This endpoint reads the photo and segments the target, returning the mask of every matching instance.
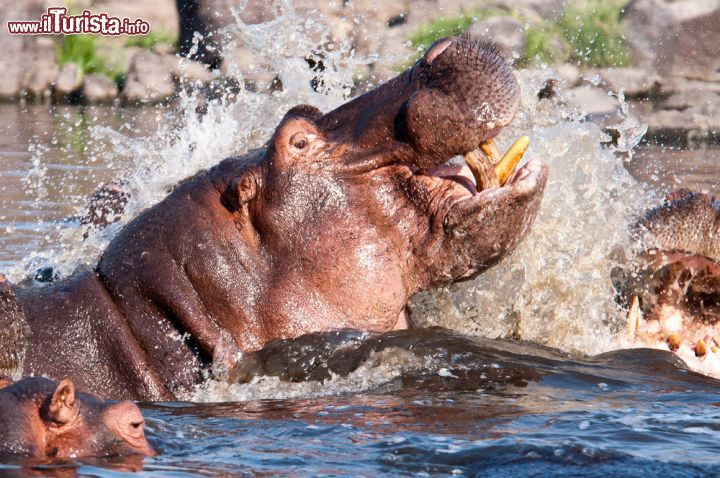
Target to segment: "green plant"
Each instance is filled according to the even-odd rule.
[[[527,24],[525,33],[527,47],[525,52],[518,62],[518,66],[525,67],[540,64],[554,64],[567,61],[572,61],[584,66],[605,67],[615,67],[628,66],[630,62],[629,50],[624,40],[624,27],[622,23],[622,14],[627,4],[627,0],[575,0],[569,2],[563,13],[557,20],[544,22],[530,22],[515,12],[511,12],[497,8],[480,9],[471,14],[463,14],[456,17],[438,19],[422,25],[410,38],[411,45],[419,51],[398,69],[405,69],[411,64],[434,42],[446,36],[460,34],[469,28],[473,23],[495,15],[512,15],[520,21]]]
[[[117,83],[119,78],[123,73],[109,67],[106,61],[98,52],[98,37],[91,35],[67,35],[63,37],[57,50],[57,59],[59,64],[63,65],[70,62],[76,63],[83,74],[94,73],[103,74],[113,79]]]
[[[473,22],[473,16],[462,14],[460,16],[449,18],[441,18],[421,25],[417,31],[410,38],[411,45],[423,53],[435,41],[448,36],[459,35],[466,31]]]
[[[622,23],[622,14],[627,4],[627,0],[579,0],[569,4],[557,25],[560,33],[563,37],[572,47],[572,59],[581,65],[600,67],[621,67],[630,65],[630,53],[623,36],[624,32],[624,27]]]
[[[566,60],[564,53],[564,48],[558,43],[563,43],[563,40],[555,35],[547,29],[536,25],[529,25],[525,33],[526,41],[526,50],[522,56],[518,59],[518,66],[523,67],[539,64],[553,64]]]
[[[177,45],[177,35],[170,33],[161,31],[157,32],[152,31],[145,35],[130,36],[126,42],[126,46],[135,46],[147,49],[151,49],[158,44],[165,44],[173,46]]]
[[[441,18],[427,22],[421,25],[409,39],[410,43],[418,51],[408,61],[398,66],[398,70],[402,71],[406,69],[411,65],[436,41],[445,37],[450,36],[460,35],[466,31],[473,23],[493,15],[499,15],[508,14],[508,11],[498,8],[487,8],[485,9],[478,9],[471,13],[463,13],[457,16],[446,18]]]

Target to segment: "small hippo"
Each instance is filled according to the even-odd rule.
[[[139,454],[151,456],[155,454],[145,438],[143,417],[138,407],[131,402],[125,401],[113,404],[106,403],[93,395],[76,391],[72,381],[66,379],[59,383],[45,378],[26,378],[15,383],[0,376],[0,455],[24,455],[45,458],[74,458],[88,456],[102,456]]]
[[[720,201],[709,193],[680,190],[667,195],[659,206],[648,211],[633,227],[634,240],[639,249],[633,271],[615,275],[629,306],[628,331],[632,339],[644,345],[667,347],[675,352],[697,370],[714,375],[720,375],[720,309]]]

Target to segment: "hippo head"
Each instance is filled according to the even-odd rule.
[[[513,118],[519,106],[519,85],[507,61],[491,46],[463,37],[451,37],[435,43],[413,67],[383,85],[326,114],[310,106],[296,106],[286,114],[265,149],[254,154],[251,168],[233,160],[217,167],[212,177],[226,207],[236,214],[245,242],[259,246],[273,264],[283,264],[280,273],[292,286],[307,292],[307,301],[334,302],[348,317],[359,316],[359,320],[334,321],[336,325],[378,330],[390,329],[410,296],[423,289],[473,277],[507,256],[527,233],[537,211],[547,177],[547,166],[539,160],[529,161],[503,184],[480,181],[482,168],[493,167],[493,155],[479,154],[478,147],[492,151],[493,139]],[[449,160],[475,151],[474,169]],[[321,307],[315,313],[327,313]]]
[[[720,202],[708,193],[695,193],[682,189],[668,195],[659,206],[648,211],[633,227],[634,238],[639,251],[631,271],[616,271],[616,280],[630,307],[628,322],[630,338],[641,344],[666,348],[674,351],[696,369],[716,376],[720,376],[720,279]]]
[[[154,455],[154,452],[146,440],[144,432],[144,421],[140,410],[134,403],[127,401],[109,404],[92,395],[76,391],[73,382],[66,379],[59,383],[43,378],[28,378],[13,384],[6,381],[0,384],[0,420],[3,433],[0,437],[0,454],[19,454],[53,458],[73,458],[87,456],[109,456],[135,454]]]

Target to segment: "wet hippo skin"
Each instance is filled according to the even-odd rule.
[[[720,201],[709,193],[678,190],[667,195],[658,206],[648,210],[632,228],[637,252],[630,267],[615,270],[615,281],[623,299],[632,310],[628,323],[631,338],[641,343],[656,346],[663,344],[691,362],[694,368],[715,375],[720,375],[716,355],[720,349],[720,240]],[[703,358],[698,362],[694,361],[692,355]],[[713,356],[711,360],[703,360],[708,354]]]
[[[81,387],[105,397],[158,400],[182,397],[209,376],[232,368],[239,351],[257,350],[270,340],[298,337],[304,333],[349,328],[380,332],[405,328],[404,305],[418,291],[474,277],[507,256],[526,235],[537,212],[548,170],[542,161],[532,160],[513,173],[506,184],[479,190],[468,167],[447,162],[487,144],[513,118],[519,103],[519,87],[509,64],[490,46],[463,37],[440,40],[410,69],[385,84],[325,114],[306,104],[289,110],[264,148],[231,158],[178,184],[163,201],[141,213],[117,235],[94,269],[85,268],[47,287],[13,288],[0,297],[7,304],[20,303],[28,332],[23,372],[71,378]]]

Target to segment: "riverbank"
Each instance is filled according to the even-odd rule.
[[[148,20],[151,34],[140,36],[99,37],[90,35],[46,36],[0,35],[0,47],[4,52],[0,65],[5,73],[0,80],[0,101],[10,102],[137,105],[166,102],[183,91],[200,90],[211,98],[220,90],[243,88],[271,94],[284,90],[290,72],[278,71],[271,57],[259,55],[252,47],[252,36],[259,29],[285,28],[288,20],[308,33],[314,43],[306,48],[304,65],[316,72],[314,88],[342,87],[358,93],[393,76],[437,38],[467,31],[475,37],[492,40],[518,68],[544,68],[555,78],[542,93],[573,108],[610,131],[625,118],[618,95],[629,101],[629,111],[649,127],[644,141],[690,147],[720,142],[720,37],[712,26],[720,23],[720,0],[547,1],[455,0],[441,2],[432,0],[321,2],[302,1],[269,3],[251,0],[239,11],[223,0],[180,1],[164,0],[153,1],[67,0],[65,4],[71,14],[85,9],[123,18]],[[9,20],[38,19],[50,4],[47,0],[19,2],[0,0],[0,8]],[[352,64],[355,72],[345,85],[325,85],[323,71],[328,54]]]

